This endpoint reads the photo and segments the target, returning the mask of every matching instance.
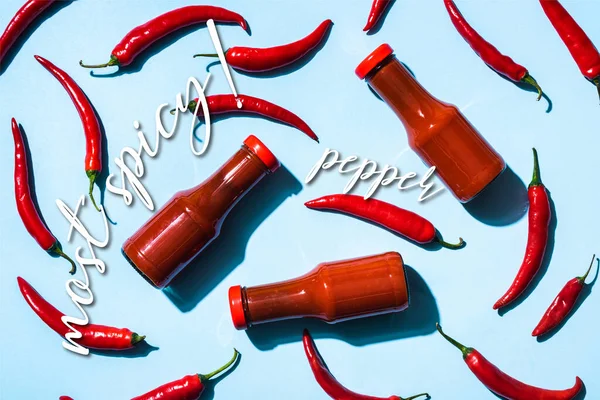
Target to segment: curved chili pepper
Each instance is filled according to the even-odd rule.
[[[508,400],[572,400],[581,391],[584,385],[582,380],[578,377],[574,386],[569,389],[563,390],[549,390],[528,385],[506,374],[494,365],[475,349],[470,347],[466,347],[444,333],[439,323],[435,325],[442,336],[461,351],[465,362],[474,375],[492,392]]]
[[[336,194],[326,196],[306,202],[304,205],[311,209],[336,211],[374,223],[402,236],[420,244],[435,242],[446,248],[453,249],[459,249],[464,247],[465,243],[463,239],[459,238],[459,244],[451,244],[444,241],[440,238],[439,234],[432,223],[415,213],[398,207],[392,204],[372,198],[368,199],[355,195]]]
[[[132,400],[195,400],[199,399],[205,388],[205,383],[213,377],[227,369],[236,362],[240,353],[234,348],[234,355],[232,359],[223,366],[216,370],[206,375],[200,374],[188,375],[182,378],[163,385],[145,394],[133,398]]]
[[[379,20],[383,15],[387,7],[391,4],[392,0],[373,0],[372,6],[370,12],[366,26],[363,29],[365,32],[370,30],[376,25]]]
[[[574,278],[568,282],[559,293],[547,310],[532,334],[535,337],[544,335],[556,328],[569,314],[573,309],[585,285],[586,280],[594,263],[596,256],[594,255],[587,271],[583,276]]]
[[[540,3],[545,13],[571,54],[578,66],[582,74],[596,86],[600,97],[600,53],[585,32],[562,5],[558,0],[540,0]]]
[[[28,27],[38,16],[55,2],[55,0],[28,0],[17,12],[11,20],[3,33],[0,37],[0,66],[4,58],[12,46]]]
[[[515,62],[509,57],[503,54],[495,47],[481,36],[466,20],[457,7],[453,0],[443,0],[453,24],[459,33],[475,52],[490,68],[514,82],[521,82],[529,84],[536,88],[538,92],[538,101],[542,98],[543,92],[541,88],[525,67]]]
[[[246,95],[241,94],[236,97],[232,94],[220,94],[206,97],[208,108],[211,115],[227,114],[232,113],[247,113],[254,114],[278,121],[296,128],[304,133],[312,139],[318,142],[319,140],[308,124],[295,114],[277,105],[262,99]],[[198,97],[188,103],[188,109],[194,113],[198,103]],[[198,118],[202,118],[202,109],[198,109]],[[242,108],[238,108],[238,101],[242,103]]]
[[[318,350],[308,330],[304,328],[303,335],[303,342],[304,348],[309,364],[316,379],[319,384],[323,389],[332,399],[339,400],[410,400],[424,396],[429,399],[429,394],[423,393],[406,398],[396,396],[392,396],[384,398],[358,394],[348,389],[338,382],[329,370]]]
[[[541,267],[547,245],[549,233],[549,227],[551,216],[549,197],[545,187],[541,181],[537,150],[533,148],[534,162],[534,166],[533,177],[528,189],[529,205],[529,225],[527,246],[523,262],[512,284],[506,293],[494,304],[493,309],[496,310],[507,305],[519,297],[529,285]]]
[[[90,349],[107,350],[124,350],[129,349],[138,343],[144,340],[146,336],[141,336],[125,328],[117,328],[108,326],[91,324],[78,327],[77,329],[82,335],[81,339],[76,339],[76,342],[85,347]],[[50,328],[63,337],[68,333],[73,331],[60,319],[65,315],[58,310],[44,299],[30,284],[21,277],[17,277],[20,290],[24,298],[32,309]]]
[[[86,95],[73,79],[65,72],[41,56],[35,55],[36,60],[54,76],[62,85],[69,95],[78,112],[83,125],[84,132],[86,139],[86,147],[85,170],[90,182],[89,189],[89,196],[95,208],[100,211],[93,197],[93,186],[97,177],[102,170],[102,134],[100,126],[95,110]]]
[[[228,49],[225,53],[226,60],[229,65],[235,69],[250,72],[264,72],[274,70],[291,64],[297,61],[309,53],[322,42],[333,23],[328,19],[323,22],[311,33],[307,36],[295,42],[288,44],[274,47],[266,48],[234,47]],[[197,54],[193,57],[217,57],[217,54]]]
[[[116,45],[111,54],[110,59],[107,63],[95,65],[87,65],[80,61],[80,65],[85,68],[102,68],[110,66],[126,66],[132,63],[138,55],[158,40],[180,29],[197,24],[204,23],[211,19],[218,23],[230,23],[239,24],[244,30],[248,31],[248,25],[244,18],[239,14],[220,7],[200,5],[183,7],[167,12],[133,29]]]
[[[29,233],[45,251],[55,254],[68,260],[71,264],[70,274],[74,274],[76,270],[75,262],[62,251],[60,243],[48,228],[40,216],[34,203],[29,180],[29,163],[22,132],[16,120],[12,117],[11,124],[15,148],[15,167],[14,174],[15,194],[17,209],[25,227]]]

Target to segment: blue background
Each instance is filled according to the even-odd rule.
[[[371,1],[264,0],[251,2],[213,1],[244,15],[252,28],[252,37],[236,26],[219,26],[223,45],[271,46],[298,40],[328,17],[336,23],[325,45],[307,64],[272,77],[254,78],[233,72],[237,90],[285,106],[306,120],[322,140],[318,145],[293,128],[256,118],[230,118],[216,122],[208,154],[194,158],[188,147],[189,114],[173,139],[162,142],[159,156],[146,160],[144,183],[158,206],[164,204],[176,191],[200,183],[237,150],[248,133],[259,135],[286,167],[263,181],[231,214],[220,238],[165,293],[152,288],[121,258],[120,246],[151,214],[137,199],[130,208],[117,196],[106,192],[104,205],[117,225],[110,227],[110,245],[96,253],[108,266],[104,276],[88,268],[96,301],[87,310],[94,323],[128,327],[147,336],[149,345],[133,353],[77,355],[62,349],[61,338],[45,326],[22,299],[15,278],[22,275],[52,303],[67,314],[78,315],[64,289],[67,266],[63,260],[49,258],[26,232],[15,209],[13,190],[13,145],[9,122],[13,115],[24,127],[30,145],[39,205],[45,218],[70,255],[84,243],[77,234],[71,244],[66,241],[68,224],[54,204],[59,197],[73,208],[88,186],[83,170],[84,138],[79,117],[62,87],[32,56],[43,55],[73,76],[96,106],[106,131],[110,172],[118,172],[113,160],[124,146],[139,146],[132,121],[139,120],[148,136],[153,137],[155,108],[184,90],[189,75],[203,81],[209,60],[193,59],[192,54],[213,50],[206,28],[189,29],[145,53],[142,62],[110,78],[94,77],[76,64],[82,59],[90,63],[106,61],[114,45],[133,27],[189,1],[73,1],[39,24],[0,76],[0,185],[0,255],[1,349],[0,398],[51,399],[67,393],[77,399],[130,398],[189,373],[207,373],[228,360],[234,346],[244,355],[237,369],[210,391],[206,398],[327,399],[313,378],[300,341],[302,328],[308,325],[326,362],[339,380],[355,391],[380,396],[415,394],[426,390],[436,399],[494,398],[463,364],[460,353],[435,333],[434,323],[440,320],[446,331],[464,343],[476,347],[503,370],[530,384],[556,389],[571,387],[577,374],[587,383],[588,398],[599,398],[598,292],[588,297],[560,331],[540,344],[529,334],[564,282],[584,272],[598,245],[598,107],[596,88],[584,79],[536,1],[458,1],[466,18],[491,42],[528,68],[552,100],[535,101],[535,94],[506,81],[485,66],[453,28],[441,0],[396,0],[377,35],[362,33]],[[462,235],[469,244],[459,251],[418,247],[379,228],[339,215],[311,211],[302,206],[306,200],[341,191],[349,177],[330,171],[321,173],[311,184],[303,185],[304,177],[326,148],[396,166],[405,172],[425,172],[425,166],[408,147],[404,128],[391,111],[354,74],[354,67],[380,43],[388,41],[425,87],[439,98],[457,105],[505,159],[511,169],[486,199],[464,207],[447,191],[423,203],[417,203],[418,191],[400,192],[391,186],[378,191],[377,197],[417,212],[430,219],[450,242]],[[232,328],[226,292],[234,284],[253,285],[297,277],[322,262],[387,252],[400,251],[408,265],[413,302],[405,313],[333,325],[304,321],[273,324],[241,332]],[[547,264],[533,294],[501,318],[491,307],[509,286],[523,258],[527,229],[525,186],[531,177],[533,145],[540,153],[543,180],[551,192],[556,216]],[[596,43],[600,44],[599,1],[564,1],[568,9]],[[102,234],[102,221],[89,205],[80,213],[85,225],[98,236]],[[0,26],[5,26],[24,0],[3,0],[0,6]],[[208,93],[230,93],[221,69],[216,65]],[[369,184],[361,184],[354,193],[363,194]]]

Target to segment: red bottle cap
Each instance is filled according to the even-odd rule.
[[[244,330],[248,328],[248,324],[247,323],[242,301],[242,289],[240,285],[230,287],[228,294],[229,298],[229,302],[231,315],[234,327],[239,330]]]
[[[280,163],[273,153],[254,135],[251,135],[247,137],[243,143],[260,159],[271,172],[276,171],[280,167]]]
[[[378,47],[370,54],[359,64],[355,70],[356,75],[362,80],[380,63],[389,56],[394,53],[392,47],[388,44],[383,44]]]

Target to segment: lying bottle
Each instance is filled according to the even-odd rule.
[[[399,253],[389,252],[383,254],[335,262],[323,263],[307,274],[297,278],[277,283],[251,287],[232,286],[229,290],[230,310],[234,326],[240,331],[257,324],[289,319],[309,317],[317,318],[330,323],[405,310],[409,305],[409,295],[403,261]]]
[[[456,107],[436,99],[419,84],[411,73],[393,54],[393,50],[388,44],[383,44],[370,54],[356,69],[357,76],[361,79],[365,79],[369,85],[392,109],[400,119],[406,130],[410,146],[428,166],[435,166],[438,175],[459,201],[466,203],[475,197],[505,169],[506,165],[502,158],[489,144]]]
[[[205,181],[196,187],[177,193],[132,236],[126,240],[122,248],[122,253],[132,266],[155,287],[164,288],[197,255],[218,236],[223,222],[229,212],[246,193],[266,175],[276,170],[280,165],[276,157],[259,139],[251,135],[244,141],[243,145],[224,165]]]

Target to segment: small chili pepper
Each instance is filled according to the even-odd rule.
[[[87,65],[80,61],[80,65],[85,68],[102,68],[112,66],[118,66],[122,67],[131,64],[139,54],[158,40],[180,29],[197,24],[204,23],[211,19],[218,23],[226,23],[237,24],[247,31],[248,27],[247,23],[241,15],[220,7],[201,5],[187,6],[172,10],[161,15],[133,29],[116,45],[111,54],[110,59],[107,63],[96,65]]]
[[[237,360],[240,353],[234,348],[234,355],[232,359],[223,366],[216,370],[208,374],[200,374],[188,375],[180,379],[163,385],[145,394],[133,398],[132,400],[196,400],[200,398],[205,388],[205,383],[212,378],[232,366]]]
[[[303,335],[303,340],[304,348],[309,364],[316,379],[319,384],[323,389],[332,399],[339,400],[410,400],[424,396],[430,398],[429,394],[423,393],[406,398],[396,396],[392,396],[384,398],[358,394],[348,389],[338,382],[329,370],[318,350],[308,330],[304,328]]]
[[[295,42],[289,44],[267,48],[233,47],[225,52],[226,62],[235,69],[250,72],[264,72],[274,70],[291,64],[297,61],[309,53],[322,42],[333,23],[328,19],[321,23],[316,30],[311,33],[307,36]],[[197,54],[193,57],[217,57],[217,54]]]
[[[543,92],[541,88],[525,67],[515,62],[509,57],[503,54],[495,47],[481,36],[466,20],[457,7],[453,0],[444,0],[444,3],[450,16],[451,21],[459,33],[475,52],[490,68],[514,82],[520,82],[529,84],[536,88],[538,92],[538,101],[542,98]]]
[[[545,13],[571,54],[578,66],[582,74],[596,86],[600,97],[600,53],[585,32],[562,5],[558,0],[540,0],[540,3]]]
[[[493,309],[496,310],[507,305],[516,299],[526,290],[541,267],[547,245],[549,233],[549,226],[551,218],[551,211],[548,193],[541,180],[537,151],[534,147],[533,151],[534,159],[534,166],[533,177],[528,189],[528,194],[530,207],[528,216],[529,220],[528,238],[526,250],[523,262],[512,284],[506,293],[494,304]]]
[[[326,196],[306,202],[305,206],[312,209],[337,211],[381,226],[408,239],[420,244],[435,242],[448,249],[459,249],[464,247],[465,243],[463,239],[459,238],[459,244],[451,244],[444,241],[440,238],[439,234],[432,223],[417,214],[386,202],[375,199],[365,199],[361,196],[353,195],[336,194]]]
[[[376,25],[379,20],[383,15],[387,7],[391,4],[392,0],[373,0],[372,6],[370,12],[366,26],[363,29],[364,32],[371,30]]]
[[[595,254],[587,271],[583,276],[574,278],[568,282],[566,284],[553,301],[532,334],[535,337],[545,335],[557,327],[569,314],[573,309],[585,285],[585,282],[590,272],[596,258]]]
[[[31,23],[43,12],[55,2],[55,0],[28,0],[17,12],[11,20],[0,38],[0,66],[4,58],[10,49]]]
[[[78,327],[77,329],[83,336],[79,339],[74,340],[85,348],[103,350],[124,350],[129,349],[138,343],[144,340],[146,336],[141,336],[125,328],[117,328],[108,326],[91,324]],[[21,277],[17,277],[20,290],[24,298],[32,309],[50,328],[63,337],[68,333],[73,331],[60,319],[65,315],[58,310],[44,299],[30,284]]]
[[[64,71],[42,57],[35,55],[36,60],[43,66],[58,80],[68,93],[79,114],[83,127],[86,140],[85,170],[90,182],[89,189],[89,196],[95,208],[100,211],[93,197],[93,186],[98,176],[102,170],[102,134],[99,122],[93,107],[86,95],[73,79]]]
[[[67,396],[61,396],[60,395],[59,400],[74,400],[71,397]]]
[[[62,251],[60,243],[48,228],[38,212],[33,199],[29,178],[28,157],[22,132],[16,120],[12,118],[11,123],[13,136],[15,147],[15,168],[14,173],[15,195],[18,212],[29,234],[35,239],[42,249],[50,253],[53,253],[68,260],[71,264],[70,274],[74,274],[76,270],[75,262]]]
[[[227,114],[232,113],[244,113],[255,114],[287,124],[298,129],[303,132],[312,139],[318,142],[318,138],[306,122],[295,114],[277,105],[262,99],[246,95],[241,94],[236,97],[232,94],[220,94],[206,97],[208,108],[211,115]],[[188,109],[193,113],[198,105],[198,97],[188,103]],[[200,108],[197,115],[202,119],[202,109]],[[242,103],[242,108],[238,108],[238,101]],[[172,109],[171,113],[175,112]]]
[[[574,386],[569,389],[563,390],[549,390],[528,385],[506,374],[494,365],[475,349],[470,347],[466,347],[444,333],[439,323],[435,325],[442,336],[462,352],[464,361],[473,373],[489,390],[507,400],[572,400],[581,391],[584,385],[582,380],[578,377]]]

